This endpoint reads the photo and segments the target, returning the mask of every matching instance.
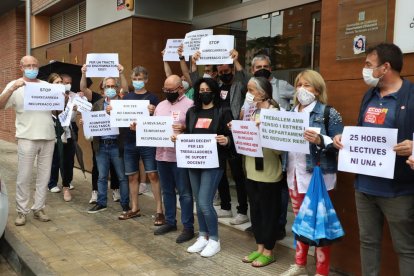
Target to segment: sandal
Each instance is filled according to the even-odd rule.
[[[251,252],[248,256],[245,256],[242,260],[243,263],[251,263],[259,257],[262,254],[256,251]]]
[[[130,219],[135,217],[139,217],[141,216],[140,211],[140,209],[136,210],[138,211],[131,211],[133,210],[125,211],[117,218],[120,220],[125,220]]]
[[[258,267],[263,267],[268,265],[274,262],[275,262],[275,260],[274,256],[267,256],[262,254],[254,261],[259,263],[260,264],[256,264],[252,263],[252,266],[257,268]]]
[[[165,217],[163,213],[156,213],[155,217],[154,226],[160,226],[165,224]]]

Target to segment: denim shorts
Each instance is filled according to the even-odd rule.
[[[146,173],[153,172],[157,172],[157,164],[155,159],[156,151],[156,147],[138,147],[133,143],[124,143],[124,153],[125,175],[133,175],[139,171],[139,160],[142,159]]]

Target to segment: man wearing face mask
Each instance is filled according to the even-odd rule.
[[[385,216],[389,226],[394,248],[399,258],[399,271],[401,276],[412,275],[414,266],[414,229],[413,225],[414,219],[414,172],[406,163],[407,157],[411,154],[413,145],[412,139],[414,131],[414,84],[407,80],[402,78],[400,74],[403,66],[403,55],[399,47],[393,44],[383,43],[368,49],[362,75],[366,84],[371,87],[363,97],[358,118],[358,125],[366,127],[391,128],[398,128],[398,144],[394,146],[396,157],[394,175],[393,179],[362,175],[356,175],[355,188],[355,197],[359,228],[362,275],[378,275],[380,270],[381,245],[383,226]],[[341,143],[341,134],[334,137],[334,146],[340,149],[344,146]]]
[[[158,229],[154,231],[154,235],[162,235],[177,230],[176,219],[176,191],[178,192],[181,209],[181,218],[184,228],[181,234],[177,237],[176,242],[181,243],[189,240],[194,237],[193,198],[187,168],[178,168],[176,159],[175,148],[156,147],[156,155],[157,165],[162,192],[165,211],[165,215],[166,223]],[[158,104],[154,112],[154,116],[171,116],[173,120],[173,130],[175,135],[183,133],[185,126],[185,122],[187,110],[193,106],[193,101],[186,97],[182,81],[178,75],[171,75],[165,81],[163,91],[166,99]]]
[[[276,101],[283,109],[287,110],[291,110],[291,101],[293,98],[295,91],[294,87],[284,80],[278,79],[273,76],[271,72],[271,62],[269,57],[265,55],[258,55],[253,58],[252,63],[251,70],[252,74],[256,77],[263,77],[269,80],[272,85],[272,98],[276,100]]]
[[[119,181],[120,195],[120,203],[124,213],[130,212],[129,203],[129,197],[128,180],[125,174],[123,155],[124,149],[124,144],[121,135],[108,135],[104,136],[93,136],[93,148],[96,158],[98,170],[98,194],[96,204],[87,212],[92,214],[106,210],[107,204],[108,177],[110,170],[110,164],[112,164],[116,172]],[[100,111],[105,110],[110,104],[110,100],[119,100],[119,87],[117,79],[110,77],[108,77],[103,80],[104,97],[97,101],[92,107],[92,111]],[[113,178],[115,175],[111,175]]]
[[[17,217],[15,221],[15,226],[20,226],[25,225],[27,214],[32,210],[34,214],[34,218],[45,223],[50,220],[44,211],[45,203],[48,187],[48,183],[50,175],[55,141],[55,133],[53,120],[51,111],[28,111],[24,110],[24,92],[26,83],[30,83],[43,82],[37,79],[39,64],[37,59],[32,56],[24,56],[20,62],[20,69],[22,73],[22,78],[12,81],[8,84],[0,95],[0,109],[13,107],[16,113],[16,134],[19,158],[18,159],[18,173],[16,183],[16,191]],[[31,189],[32,172],[34,160],[37,160],[36,187],[33,206],[29,209],[29,204]]]

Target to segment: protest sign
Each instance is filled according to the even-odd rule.
[[[71,120],[73,113],[73,105],[70,103],[68,103],[68,104],[64,110],[58,116],[58,118],[60,122],[62,127],[66,127],[70,125],[71,124]]]
[[[87,54],[86,63],[87,70],[86,73],[86,77],[119,77],[119,73],[118,66],[119,63],[118,54],[110,53],[104,53],[100,54],[97,53],[93,54]]]
[[[396,152],[392,149],[397,143],[397,139],[398,129],[365,127],[348,127],[350,126],[344,128],[341,140],[343,147],[339,152],[338,161],[338,170],[343,171],[367,175],[392,179],[394,178],[394,169],[396,156]]]
[[[203,30],[198,30],[187,33],[183,41],[184,52],[184,56],[188,57],[188,56],[192,55],[197,51],[199,50],[200,42],[202,37],[213,35],[213,29],[205,29]]]
[[[150,104],[149,100],[111,100],[110,104],[112,108],[110,115],[111,121],[111,127],[129,127],[131,123],[137,121],[138,116],[149,116],[148,105]]]
[[[296,152],[308,154],[310,153],[309,146],[309,142],[305,140],[303,136],[304,132],[309,126],[309,113],[303,112],[295,112],[279,111],[268,109],[261,109],[260,116],[260,135],[262,147],[291,152]]]
[[[188,168],[215,168],[219,167],[217,148],[217,143],[215,138],[217,134],[181,134],[177,136],[176,147],[177,167]]]
[[[86,112],[82,114],[83,120],[83,128],[85,137],[99,136],[114,135],[119,135],[119,129],[110,126],[110,116],[104,111],[94,111],[92,112]]]
[[[72,99],[72,104],[77,106],[77,111],[82,112],[80,113],[86,112],[90,112],[92,108],[92,104],[86,100],[81,97],[77,95]]]
[[[168,39],[166,44],[163,57],[163,61],[179,61],[179,56],[177,52],[177,50],[182,43],[183,41],[183,39]],[[188,56],[185,56],[185,60],[189,61],[188,60]]]
[[[159,147],[174,147],[174,144],[171,140],[171,136],[173,133],[172,125],[173,123],[173,118],[170,116],[147,116],[145,117],[141,117],[137,120],[136,131],[136,146]]]
[[[210,36],[202,37],[200,43],[200,53],[201,53],[200,57],[196,62],[197,65],[224,64],[233,64],[233,60],[230,55],[230,51],[234,48],[234,36],[230,35],[212,35]]]
[[[235,146],[237,153],[248,156],[255,157],[263,157],[263,153],[260,140],[259,131],[258,127],[257,127],[255,122],[251,121],[245,121],[233,120],[231,124],[232,125],[231,129]]]
[[[34,83],[30,82],[26,82],[24,89],[24,110],[64,110],[64,97],[65,89],[64,85],[58,84],[52,84],[45,82],[38,82]]]

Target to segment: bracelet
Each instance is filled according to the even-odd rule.
[[[179,60],[184,60],[186,58],[183,56],[179,56]]]

